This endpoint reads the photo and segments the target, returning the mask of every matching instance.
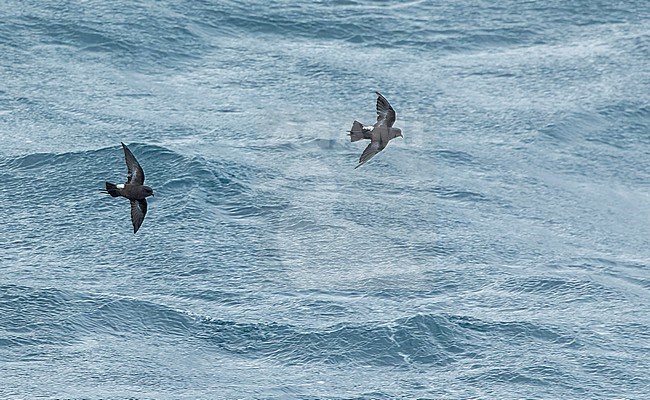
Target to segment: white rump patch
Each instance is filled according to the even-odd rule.
[[[123,184],[118,184],[115,186],[119,189],[122,189],[126,186]]]

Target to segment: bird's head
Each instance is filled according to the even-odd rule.
[[[401,137],[403,138],[402,132],[400,128],[392,128],[392,129],[394,133],[394,137]]]
[[[145,197],[152,196],[154,196],[154,192],[152,188],[147,186],[143,186],[143,189],[145,193]]]

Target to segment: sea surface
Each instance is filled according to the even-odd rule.
[[[650,390],[650,4],[646,0],[446,1],[297,0],[221,1],[194,0],[84,1],[2,0],[0,8],[0,399],[649,399]],[[363,167],[354,169],[366,144],[346,137],[354,119],[373,124],[377,90],[393,104],[403,134]],[[120,141],[130,145],[155,193],[140,232],[133,234],[128,201],[101,193],[105,181],[124,183],[127,172]]]

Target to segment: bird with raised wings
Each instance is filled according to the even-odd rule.
[[[364,164],[388,145],[388,142],[396,137],[403,137],[400,129],[392,127],[396,119],[396,115],[395,111],[385,97],[380,93],[376,91],[377,97],[376,109],[377,111],[377,120],[375,124],[367,126],[355,120],[349,134],[352,142],[364,139],[370,139],[370,143],[363,152],[355,169]]]
[[[142,168],[132,153],[124,143],[121,143],[124,151],[126,164],[128,170],[127,181],[123,184],[114,184],[106,181],[106,192],[113,197],[124,197],[130,200],[131,206],[131,218],[134,230],[134,234],[138,231],[144,219],[147,212],[147,204],[146,197],[155,195],[152,188],[144,185],[145,175]]]

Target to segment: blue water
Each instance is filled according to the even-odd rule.
[[[62,1],[6,0],[0,3],[0,278],[0,399],[151,399],[650,399],[650,6],[647,1],[529,1],[379,2],[367,0],[309,1]],[[349,143],[346,133],[355,118],[368,124],[374,120],[375,89],[384,93],[398,113],[396,124],[405,133],[363,167],[354,170],[365,143]],[[129,144],[156,193],[140,231],[133,236],[127,201],[100,193],[105,180],[124,182],[126,171],[120,141]]]

